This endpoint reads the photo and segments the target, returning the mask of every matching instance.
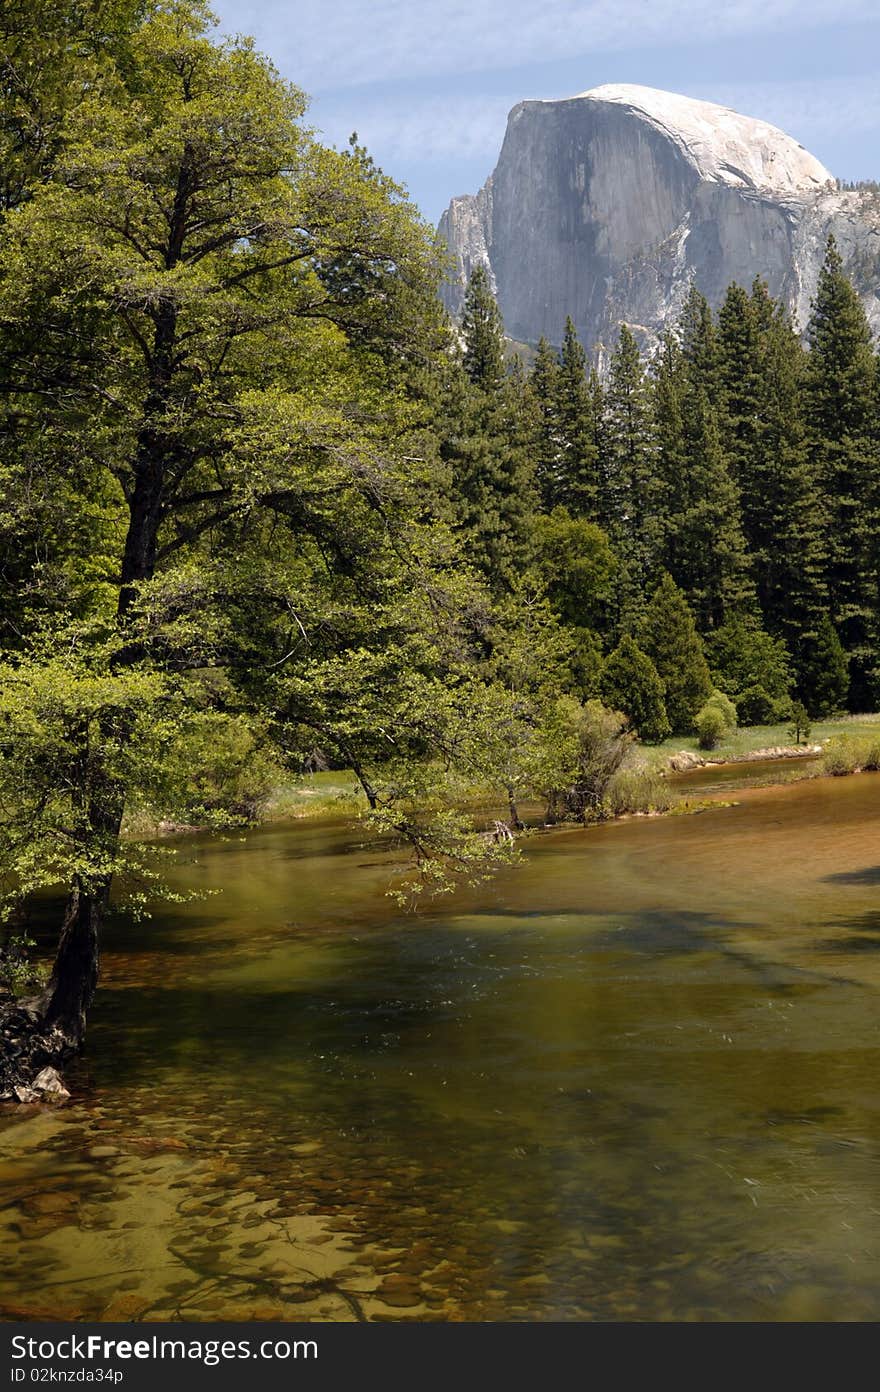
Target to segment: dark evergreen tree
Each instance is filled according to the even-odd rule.
[[[695,717],[712,693],[712,682],[693,615],[684,596],[669,574],[665,573],[648,604],[636,634],[637,645],[651,658],[666,688],[665,701],[668,718],[674,734],[689,734]]]
[[[608,657],[602,674],[600,690],[603,702],[609,707],[626,715],[645,743],[658,743],[672,733],[664,701],[665,687],[652,660],[639,648],[631,637],[625,634],[617,648]]]
[[[598,473],[597,424],[594,412],[594,395],[588,378],[585,352],[579,340],[572,320],[567,318],[556,378],[555,420],[558,430],[558,474],[555,501],[566,507],[573,515],[598,520]]]
[[[488,273],[484,266],[478,265],[473,271],[469,280],[464,299],[461,328],[464,345],[462,363],[469,382],[482,391],[491,394],[500,390],[505,378],[504,336],[503,321],[491,288]]]
[[[829,239],[808,329],[809,351],[806,398],[810,445],[825,506],[825,578],[831,615],[849,660],[849,709],[869,709],[876,700],[877,592],[876,512],[879,474],[875,410],[876,368],[870,330],[860,299],[844,273],[841,257],[833,236]]]
[[[532,520],[536,504],[532,451],[534,433],[521,367],[509,375],[505,374],[503,321],[491,293],[485,269],[477,267],[468,286],[462,323],[463,350],[461,364],[450,368],[440,424],[440,456],[449,469],[452,500],[458,529],[467,536],[467,556],[485,575],[494,593],[508,592],[532,560]]]
[[[717,413],[705,389],[686,377],[682,403],[685,468],[679,482],[678,504],[668,527],[669,566],[695,613],[701,632],[717,628],[733,615],[750,611],[754,607],[755,595],[741,522],[739,492],[726,464],[721,445]]]
[[[617,628],[623,632],[633,628],[642,614],[650,581],[655,577],[660,549],[659,489],[655,465],[654,435],[647,378],[636,340],[627,325],[621,327],[618,346],[612,356],[602,418],[603,480],[602,518],[620,562],[617,591]]]
[[[711,402],[715,402],[720,380],[720,367],[718,339],[709,304],[705,297],[696,287],[692,286],[678,321],[677,330],[683,358],[688,370],[688,378],[692,387],[705,393]]]
[[[717,340],[707,302],[694,290],[688,298],[679,327],[679,342],[666,338],[658,362],[654,396],[663,562],[692,605],[702,632],[722,625],[733,614],[751,611],[756,601],[742,526],[739,493],[723,454],[719,429],[718,400],[720,372]]]
[[[848,659],[829,616],[825,613],[819,621],[815,634],[804,641],[799,673],[798,692],[810,715],[815,718],[826,717],[843,708],[849,689]]]
[[[557,408],[559,369],[559,357],[543,335],[539,342],[536,356],[529,379],[529,389],[533,406],[534,428],[534,451],[535,471],[541,506],[548,512],[561,503],[560,472],[560,427]]]

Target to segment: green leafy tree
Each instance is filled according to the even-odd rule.
[[[231,784],[229,816],[251,779],[239,780],[237,755],[218,766],[217,747],[238,748],[246,764],[268,738],[281,761],[316,745],[354,769],[378,823],[411,840],[425,880],[443,887],[446,866],[478,871],[488,846],[437,792],[477,758],[487,696],[506,701],[506,691],[478,664],[489,601],[463,565],[431,480],[431,462],[410,450],[425,428],[415,379],[441,357],[447,338],[436,295],[439,271],[432,233],[361,148],[327,151],[301,128],[304,100],[243,40],[214,42],[201,6],[153,5],[127,37],[125,57],[67,110],[58,138],[61,151],[5,219],[0,257],[4,521],[34,529],[29,479],[39,479],[39,521],[49,523],[39,563],[16,564],[6,579],[17,622],[6,630],[0,713],[0,850],[8,902],[49,884],[65,886],[67,901],[52,976],[40,997],[16,1005],[0,1022],[7,1043],[0,1092],[28,1088],[43,1064],[60,1064],[80,1044],[97,976],[101,929],[115,875],[142,857],[120,832],[131,807],[217,809],[216,780]]]
[[[618,647],[609,655],[603,671],[600,690],[603,702],[612,709],[623,711],[645,743],[659,743],[671,733],[664,702],[665,688],[654,664],[648,656],[640,650],[629,635],[624,635]]]
[[[112,84],[117,65],[125,60],[129,39],[143,7],[140,0],[80,0],[62,5],[55,0],[5,0],[0,19],[0,210],[9,210],[24,202],[51,171],[64,146],[66,119],[81,100],[90,99],[108,82]]]
[[[617,561],[606,534],[595,524],[582,517],[572,517],[564,508],[556,507],[551,513],[536,517],[534,533],[537,569],[543,578],[550,599],[562,623],[572,627],[601,629],[604,625],[617,567]]]

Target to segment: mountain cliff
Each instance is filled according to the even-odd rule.
[[[692,281],[717,305],[732,280],[748,286],[757,274],[767,280],[771,293],[788,305],[799,327],[805,326],[828,234],[833,232],[874,327],[880,329],[880,193],[868,190],[839,190],[832,173],[782,130],[717,105],[645,87],[609,84],[565,100],[522,102],[512,109],[496,169],[478,193],[453,199],[438,228],[456,262],[444,299],[453,314],[459,310],[467,277],[478,262],[487,266],[510,338],[534,343],[541,335],[558,344],[567,314],[572,316],[584,345],[601,355],[615,340],[619,324],[627,321],[648,348],[676,315]]]

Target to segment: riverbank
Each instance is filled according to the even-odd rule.
[[[638,745],[636,759],[619,777],[619,788],[613,789],[608,817],[669,813],[675,798],[663,788],[669,778],[751,764],[768,765],[768,783],[791,781],[792,776],[814,777],[837,776],[880,765],[880,713],[845,717],[814,723],[808,744],[791,745],[789,725],[741,727],[729,732],[712,751],[700,751],[696,737],[673,737],[657,745]],[[364,805],[361,787],[350,770],[330,770],[305,775],[274,788],[256,821],[260,824],[309,819],[355,818]],[[127,830],[139,836],[169,837],[195,834],[208,828],[169,822],[146,824],[142,817]],[[493,797],[486,790],[472,789],[466,804],[503,816],[503,807],[495,808]],[[769,776],[775,763],[780,764],[779,778]],[[537,809],[533,809],[536,825],[540,820]]]
[[[696,736],[673,736],[659,744],[640,746],[640,756],[643,763],[655,769],[669,770],[672,759],[682,755],[692,756],[692,767],[756,760],[794,757],[807,758],[821,754],[832,740],[880,739],[880,713],[861,714],[813,722],[807,745],[792,745],[790,721],[769,726],[738,727],[728,732],[711,751],[701,750]]]
[[[696,737],[672,737],[658,745],[638,745],[637,759],[626,772],[632,782],[643,776],[656,793],[657,778],[740,764],[779,762],[784,767],[803,764],[803,777],[816,777],[856,771],[859,753],[876,743],[880,750],[880,712],[815,722],[807,744],[793,745],[790,739],[790,725],[740,727],[728,733],[711,752],[700,750]],[[355,814],[361,805],[360,789],[353,775],[344,770],[305,775],[297,782],[277,790],[264,811],[265,821]],[[652,809],[611,807],[612,818]],[[833,768],[823,766],[829,749],[840,754]],[[484,806],[490,800],[485,793],[474,793],[474,803]],[[653,810],[661,814],[671,809],[664,806]],[[790,781],[787,773],[779,782]]]

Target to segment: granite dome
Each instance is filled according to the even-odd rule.
[[[602,362],[623,321],[629,323],[648,349],[677,315],[692,282],[717,306],[732,281],[748,286],[759,275],[804,328],[829,232],[833,232],[874,327],[880,326],[880,199],[871,191],[840,191],[831,173],[794,139],[772,125],[715,104],[641,86],[608,84],[568,99],[523,101],[512,108],[496,169],[478,193],[453,199],[439,226],[457,267],[443,296],[453,314],[459,311],[467,278],[476,263],[487,266],[511,338],[535,344],[541,335],[559,344],[566,316],[571,314],[583,342]]]

